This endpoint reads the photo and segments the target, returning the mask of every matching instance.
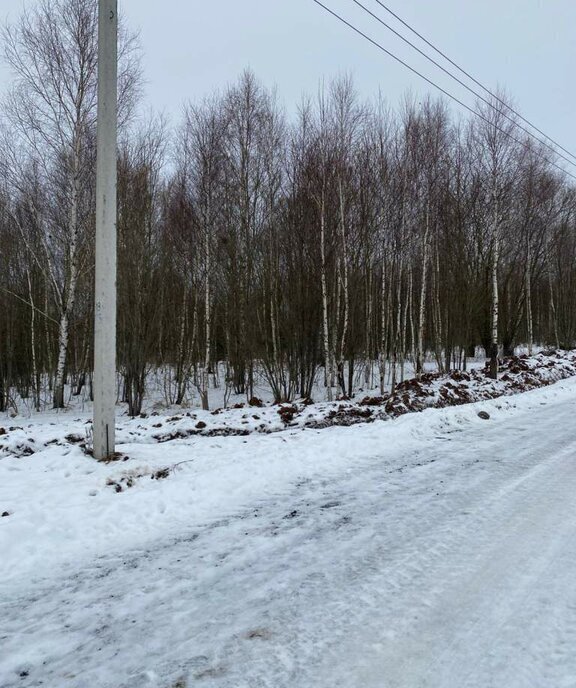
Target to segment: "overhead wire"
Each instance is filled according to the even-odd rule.
[[[517,122],[514,118],[503,111],[498,109],[496,105],[472,88],[449,70],[447,69],[387,23],[358,0],[351,0],[358,6],[404,42],[415,50],[426,59],[488,106],[501,114],[521,130],[569,164],[576,167],[576,162],[558,152],[559,145],[554,142],[554,147],[540,138],[527,128]],[[488,90],[489,89],[485,89],[493,98],[524,121],[524,118],[515,111],[502,99]],[[548,139],[554,141],[544,134],[543,134]],[[531,123],[530,126],[536,129]],[[379,0],[375,0],[380,4]]]
[[[400,64],[468,111],[472,114],[485,122],[521,146],[526,145],[510,133],[495,124],[479,112],[439,85],[390,51],[374,39],[333,10],[325,5],[321,0],[311,0],[316,4],[349,28]],[[571,173],[560,165],[545,157],[541,156],[543,160],[560,171],[564,174],[576,180],[576,175]]]
[[[380,6],[439,55],[492,97],[504,105],[520,119],[536,131],[554,144],[558,148],[576,160],[576,155],[571,152],[531,122],[515,109],[508,103],[493,92],[436,46],[396,13],[380,0],[373,0]]]

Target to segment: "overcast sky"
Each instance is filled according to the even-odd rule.
[[[245,67],[250,67],[266,85],[276,86],[281,100],[291,112],[303,92],[314,93],[320,80],[346,72],[353,74],[359,92],[368,98],[380,91],[395,105],[407,89],[418,95],[431,91],[430,87],[330,16],[310,0],[118,0],[130,26],[141,32],[146,80],[146,98],[150,106],[177,120],[183,101],[197,99],[232,82]],[[576,152],[575,102],[576,44],[576,0],[384,0],[386,4],[485,84],[494,88],[499,83],[511,93],[525,116],[570,150]],[[470,103],[471,98],[358,8],[352,0],[323,0],[325,4],[342,14],[382,44]],[[22,8],[23,0],[1,0],[0,18],[14,20]],[[386,21],[396,23],[372,0],[362,1]],[[0,68],[0,91],[8,84],[9,74],[3,64]],[[30,7],[37,0],[25,0]]]

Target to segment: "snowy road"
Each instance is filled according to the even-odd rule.
[[[235,688],[529,688],[576,688],[576,382],[572,380],[516,398],[514,408],[492,401],[473,407],[428,412],[386,423],[240,440],[234,437],[220,444],[241,456],[275,456],[276,462],[309,450],[318,460],[306,470],[299,465],[297,479],[289,470],[263,498],[248,493],[242,506],[229,511],[221,505],[217,516],[168,529],[137,549],[104,550],[62,570],[44,571],[32,580],[24,577],[0,587],[0,685],[4,688],[36,686],[91,688],[209,686]],[[199,479],[194,473],[173,476],[141,493],[148,499],[169,498],[178,481]],[[483,422],[475,415],[479,408],[488,409],[493,418]],[[110,491],[105,500],[123,499]]]

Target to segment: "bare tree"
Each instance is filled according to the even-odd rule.
[[[76,300],[79,274],[85,265],[93,201],[94,138],[97,84],[97,0],[42,0],[31,10],[25,10],[18,22],[3,31],[5,57],[15,76],[15,84],[7,99],[6,111],[11,133],[19,145],[10,144],[15,171],[21,170],[32,160],[43,185],[51,190],[49,203],[43,208],[33,207],[32,212],[43,217],[37,221],[43,226],[38,247],[32,247],[23,233],[22,238],[30,250],[35,250],[34,260],[40,266],[51,289],[58,313],[58,347],[53,402],[55,408],[64,406],[64,385],[71,320]],[[119,111],[122,121],[129,117],[138,91],[139,73],[135,39],[123,33],[120,57]]]
[[[513,135],[514,124],[509,115],[509,109],[505,103],[505,93],[499,93],[499,98],[491,101],[489,105],[477,106],[484,119],[474,121],[474,135],[477,155],[480,161],[485,189],[486,221],[489,228],[491,301],[490,314],[490,344],[488,353],[490,360],[490,376],[496,380],[498,369],[499,319],[500,307],[498,273],[499,273],[502,232],[508,218],[515,177],[514,168],[519,151]]]

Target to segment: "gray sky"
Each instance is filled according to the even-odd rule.
[[[395,106],[406,89],[420,95],[432,89],[330,16],[310,0],[197,0],[118,0],[131,27],[141,31],[146,79],[146,99],[152,108],[162,110],[174,120],[178,118],[183,100],[195,100],[234,81],[243,68],[250,67],[267,86],[276,85],[281,100],[291,112],[303,92],[314,93],[320,80],[346,72],[353,74],[359,93],[369,98],[380,90]],[[503,85],[511,94],[524,115],[567,148],[576,152],[574,75],[576,71],[576,2],[572,0],[386,0],[386,4],[486,85]],[[472,97],[416,55],[389,32],[367,16],[350,0],[324,0],[325,4],[347,17],[371,36],[469,103]],[[1,0],[0,19],[17,17],[24,0]],[[362,1],[390,23],[396,23],[372,0]],[[10,79],[6,67],[0,66],[0,91]],[[37,0],[27,0],[29,6]]]

